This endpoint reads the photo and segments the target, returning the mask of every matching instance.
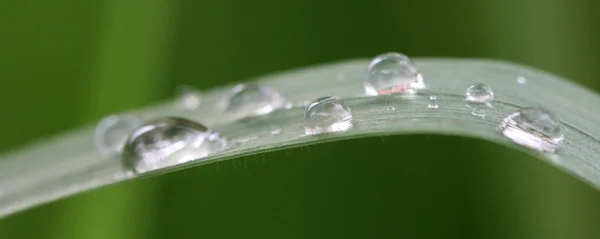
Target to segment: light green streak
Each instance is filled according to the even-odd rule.
[[[95,71],[91,76],[86,107],[83,111],[87,121],[95,120],[107,113],[138,107],[154,100],[160,93],[164,68],[163,60],[167,49],[164,48],[170,35],[169,22],[170,0],[136,0],[132,1],[108,0],[103,29],[99,36]],[[63,215],[80,220],[69,219],[57,229],[54,238],[87,238],[110,239],[148,238],[150,232],[146,229],[151,227],[154,201],[148,198],[154,198],[154,187],[150,184],[137,183],[121,185],[105,189],[103,193],[96,193],[91,196],[85,195],[73,199],[67,206]]]

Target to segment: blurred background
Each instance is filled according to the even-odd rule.
[[[171,97],[177,85],[190,84],[202,89],[269,73],[349,58],[370,57],[386,51],[397,51],[413,56],[489,58],[501,59],[527,64],[571,79],[589,88],[599,91],[598,70],[600,63],[600,2],[592,0],[461,0],[447,1],[373,0],[369,1],[277,0],[239,1],[193,0],[54,0],[0,1],[0,75],[1,83],[0,151],[10,150],[33,140],[95,121],[107,114],[144,105]],[[112,239],[155,238],[566,238],[600,238],[600,192],[549,166],[512,149],[473,139],[422,135],[375,138],[332,143],[237,159],[238,164],[227,162],[194,168],[158,177],[133,181],[92,191],[22,212],[0,220],[0,238],[108,238]]]

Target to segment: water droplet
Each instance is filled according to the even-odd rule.
[[[286,102],[284,106],[285,109],[289,109],[293,108],[293,104],[290,102]]]
[[[241,84],[234,87],[228,102],[227,111],[234,114],[239,117],[260,115],[267,114],[278,108],[284,107],[285,103],[284,99],[276,92],[269,88],[249,83],[251,84]]]
[[[387,111],[395,111],[396,108],[392,105],[389,105],[387,109]]]
[[[410,92],[424,88],[424,82],[420,73],[412,61],[406,56],[399,53],[390,52],[375,57],[369,65],[367,75],[364,81],[364,87],[367,95],[388,95],[397,93]]]
[[[431,95],[429,98],[431,102],[428,104],[428,108],[432,109],[436,109],[440,107],[439,106],[437,103],[437,96],[435,95]]]
[[[471,111],[471,115],[483,118],[485,118],[486,114],[487,113],[485,109],[481,108],[473,108],[472,113]]]
[[[560,123],[555,117],[545,110],[537,107],[527,107],[521,109],[514,113],[506,117],[500,125],[499,128],[503,135],[518,144],[542,152],[554,152],[559,144],[563,139]]]
[[[352,114],[350,108],[342,101],[336,97],[323,97],[314,101],[309,105],[305,114],[305,131],[307,135],[335,132],[340,132],[348,130],[353,126],[352,121]]]
[[[104,155],[110,157],[120,155],[127,139],[132,132],[144,122],[137,116],[124,114],[125,115],[113,115],[103,118],[97,125],[95,131],[95,143],[98,150]]]
[[[281,133],[282,131],[282,129],[280,128],[276,128],[271,131],[271,135],[277,135]]]
[[[156,120],[149,122],[138,128],[128,138],[122,155],[124,167],[137,173],[141,173],[179,164],[202,158],[219,151],[223,149],[225,145],[225,141],[219,137],[214,137],[216,134],[211,133],[209,129],[201,124],[186,119],[169,117]]]
[[[517,82],[520,84],[526,84],[527,80],[525,77],[521,76],[520,75],[517,79]]]
[[[178,96],[177,103],[185,109],[192,110],[196,109],[200,106],[201,102],[201,98],[200,94],[198,90],[191,86],[186,85],[182,85],[177,88],[176,93]]]
[[[466,100],[470,102],[483,103],[488,103],[494,100],[494,94],[491,88],[488,86],[482,83],[476,83],[469,87],[466,92],[465,97],[466,95]]]

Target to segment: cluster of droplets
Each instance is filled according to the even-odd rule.
[[[561,125],[556,117],[544,109],[537,107],[524,107],[504,118],[497,129],[508,139],[520,145],[540,152],[555,153],[564,137],[562,133]],[[490,86],[482,83],[476,83],[467,88],[465,95],[466,106],[472,109],[470,114],[477,117],[485,118],[488,110],[493,108],[494,93]],[[527,80],[523,77],[518,77],[516,81],[520,84],[525,84]]]
[[[108,157],[121,156],[125,170],[141,173],[179,164],[196,159],[200,159],[226,148],[227,140],[219,137],[219,133],[213,133],[204,125],[187,119],[171,117],[163,118],[143,123],[139,117],[127,114],[110,116],[104,119],[97,125],[95,134],[97,147],[101,153]]]
[[[95,137],[97,147],[102,154],[111,157],[121,157],[125,169],[138,173],[142,173],[201,159],[222,151],[230,145],[229,141],[200,123],[189,119],[170,117],[153,120],[145,123],[137,116],[129,114],[107,116],[97,125]],[[288,110],[298,106],[307,107],[304,116],[304,135],[313,135],[348,131],[354,124],[351,108],[340,98],[328,96],[297,104],[286,101],[277,91],[262,85],[250,83],[235,85],[228,94],[222,112],[231,120],[268,114],[279,109]],[[366,95],[377,96],[396,94],[412,94],[426,88],[422,75],[414,63],[405,55],[392,52],[376,56],[369,64],[363,83]],[[540,108],[527,107],[520,110],[506,117],[499,127],[499,131],[506,137],[518,144],[543,152],[554,152],[563,138],[558,120],[548,112]],[[475,83],[467,88],[465,95],[466,106],[470,108],[473,116],[485,118],[488,110],[493,108],[494,93],[490,87],[482,83]],[[179,88],[179,94],[176,103],[185,110],[197,110],[202,102],[200,92],[191,87]],[[429,95],[428,109],[439,109],[438,95]],[[282,131],[281,127],[271,128],[270,135],[279,135]],[[520,77],[516,79],[519,84],[526,84],[526,78]],[[338,74],[336,81],[347,77],[343,74]],[[393,111],[397,109],[390,104],[386,111]],[[230,142],[246,142],[240,140]]]

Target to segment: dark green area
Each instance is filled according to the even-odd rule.
[[[599,41],[600,6],[597,1],[567,0],[348,1],[292,0],[231,1],[141,0],[57,1],[24,0],[0,2],[0,106],[2,110],[0,150],[5,151],[39,138],[97,120],[103,115],[147,104],[170,96],[177,84],[192,84],[202,89],[267,73],[347,58],[368,57],[391,50],[415,56],[474,57],[506,59],[534,66],[567,77],[598,91],[597,67],[600,63]],[[391,238],[600,238],[600,193],[542,162],[503,147],[476,140],[436,136],[402,136],[338,142],[248,157],[99,189],[17,214],[0,221],[0,238]]]

